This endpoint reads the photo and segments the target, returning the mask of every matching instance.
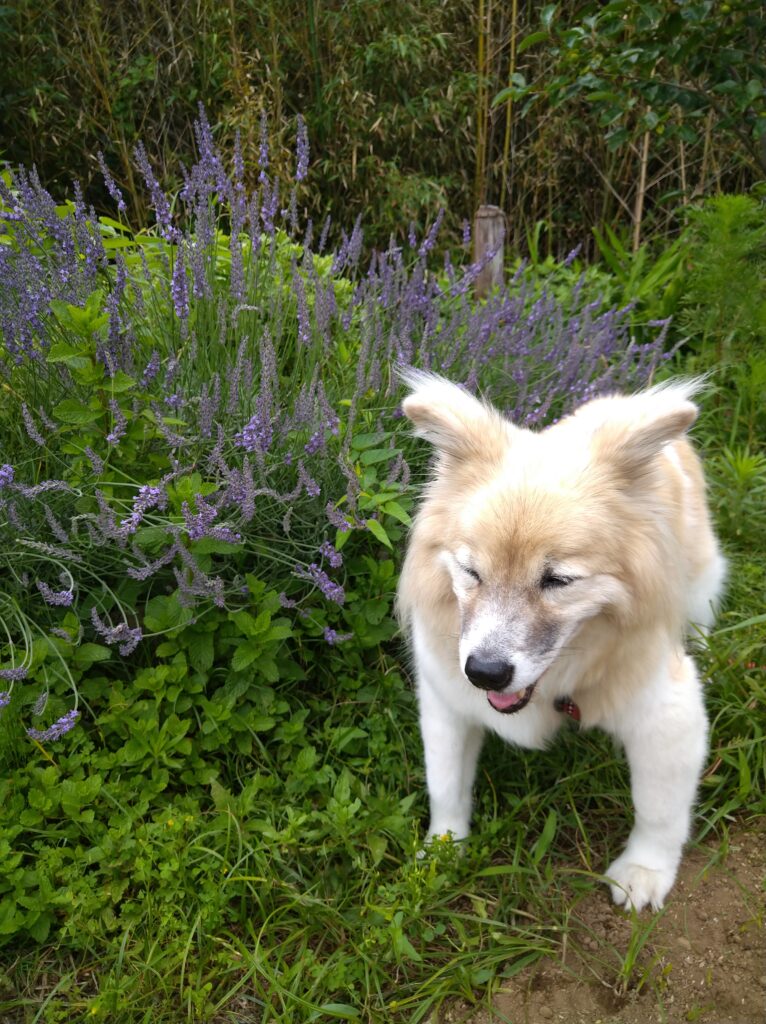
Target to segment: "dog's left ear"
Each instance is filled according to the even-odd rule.
[[[593,441],[599,457],[608,461],[629,480],[642,476],[649,470],[655,458],[667,444],[679,439],[691,426],[698,416],[698,407],[689,399],[698,386],[694,381],[659,386],[634,396],[597,400],[591,405],[599,409],[601,422],[595,426]],[[583,412],[590,411],[586,405]]]
[[[516,428],[495,409],[474,397],[456,385],[437,375],[409,368],[400,371],[400,375],[413,392],[401,403],[404,414],[412,421],[417,435],[430,442],[441,455],[460,460],[475,459],[490,460],[503,457]]]

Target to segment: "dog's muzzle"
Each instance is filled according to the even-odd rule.
[[[467,658],[464,670],[467,677],[474,686],[487,691],[487,699],[491,706],[500,713],[507,714],[515,713],[525,707],[531,698],[535,684],[530,685],[523,690],[515,692],[506,692],[514,677],[514,664],[498,659],[487,659],[472,654]]]

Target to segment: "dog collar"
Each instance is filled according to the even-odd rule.
[[[577,704],[570,697],[562,696],[554,699],[554,709],[570,717],[575,721],[579,723],[581,719],[581,713]]]

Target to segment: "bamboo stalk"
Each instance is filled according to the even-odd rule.
[[[702,161],[699,183],[696,190],[697,194],[705,196],[706,188],[706,183],[711,144],[713,109],[708,110],[706,121]]]
[[[640,169],[640,173],[634,208],[633,221],[632,251],[636,253],[640,245],[641,231],[646,186],[650,136],[650,131],[646,130],[643,136]]]
[[[476,159],[475,206],[483,205],[486,194],[485,168],[486,146],[486,91],[487,35],[485,0],[478,0],[478,10],[477,67],[478,77],[476,127]]]
[[[506,119],[502,169],[502,179],[500,203],[509,212],[511,207],[510,196],[506,199],[509,166],[512,125],[513,99],[509,94],[506,104]],[[512,0],[511,15],[509,72],[508,77],[508,88],[512,87],[516,66],[517,25],[518,11],[518,0]]]

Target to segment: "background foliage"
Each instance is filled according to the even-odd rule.
[[[188,159],[198,101],[203,101],[226,150],[240,131],[249,175],[254,175],[260,113],[268,110],[275,166],[285,171],[292,127],[299,112],[306,116],[315,151],[315,187],[303,198],[316,220],[328,212],[345,224],[363,211],[369,239],[384,245],[391,231],[402,237],[411,220],[422,230],[436,208],[445,205],[454,232],[481,200],[499,203],[507,213],[519,248],[538,221],[546,221],[545,248],[560,257],[607,221],[639,236],[676,231],[684,204],[718,191],[745,189],[764,178],[766,14],[760,1],[615,0],[607,4],[569,0],[544,6],[530,0],[498,5],[489,0],[407,3],[246,0],[238,4],[195,0],[106,4],[93,0],[79,5],[76,19],[67,0],[23,0],[0,11],[0,137],[11,162],[35,163],[45,183],[68,189],[71,178],[82,179],[87,194],[103,204],[95,159],[87,164],[82,153],[103,150],[140,224],[145,202],[131,158],[136,141],[151,137],[161,181],[177,186],[179,161]]]

